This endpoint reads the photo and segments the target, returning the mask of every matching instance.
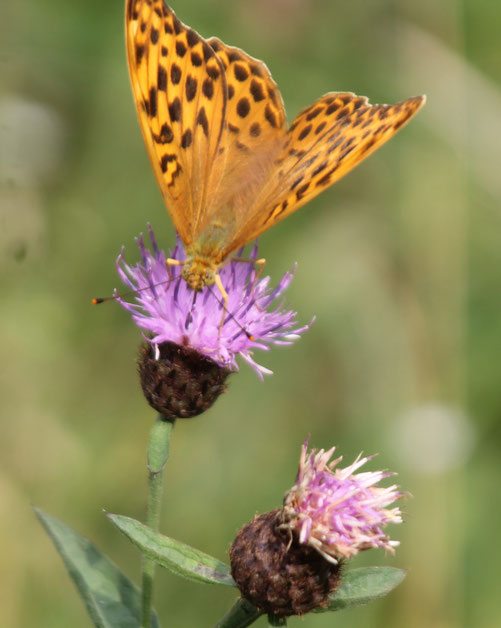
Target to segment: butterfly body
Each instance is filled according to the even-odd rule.
[[[142,132],[159,186],[176,229],[185,245],[186,255],[181,276],[196,291],[217,281],[218,269],[229,260],[234,252],[295,211],[343,176],[395,134],[423,106],[424,96],[415,97],[394,105],[371,105],[366,98],[347,92],[330,92],[299,113],[288,129],[281,95],[265,64],[215,38],[205,39],[181,22],[163,0],[126,0],[126,37],[129,71]]]

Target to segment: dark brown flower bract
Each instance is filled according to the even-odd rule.
[[[212,406],[220,394],[226,391],[225,381],[230,373],[229,369],[223,367],[191,347],[178,345],[172,342],[165,342],[154,346],[147,342],[141,346],[138,366],[143,393],[151,406],[168,419],[183,418],[190,418],[200,414]],[[155,346],[158,347],[159,355],[154,356]]]
[[[279,530],[281,510],[275,510],[258,516],[239,531],[230,551],[232,575],[243,597],[259,609],[280,617],[303,614],[328,604],[328,596],[338,585],[341,565],[328,562],[313,548],[298,543],[295,538],[290,539],[289,535]]]

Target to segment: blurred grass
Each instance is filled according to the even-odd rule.
[[[353,561],[359,565],[381,563],[411,568],[405,583],[386,600],[337,616],[310,616],[300,621],[303,626],[379,627],[490,628],[501,624],[498,598],[500,445],[501,394],[499,385],[501,221],[499,176],[501,123],[499,61],[500,4],[488,0],[459,2],[258,0],[254,2],[186,0],[173,6],[182,20],[206,36],[215,35],[266,61],[282,91],[289,118],[328,90],[348,90],[371,96],[372,102],[391,102],[425,92],[429,102],[415,121],[371,159],[308,206],[261,238],[261,251],[275,280],[297,260],[300,264],[287,300],[305,323],[316,313],[318,321],[297,345],[258,356],[275,374],[262,384],[246,366],[231,378],[230,390],[205,417],[177,425],[167,474],[163,531],[223,559],[236,530],[256,513],[276,507],[294,478],[300,444],[308,433],[315,446],[336,445],[348,461],[360,451],[380,453],[373,465],[399,470],[399,482],[415,496],[406,503],[407,524],[391,531],[403,543],[394,558],[371,552]],[[126,313],[117,307],[90,308],[90,297],[111,293],[117,282],[113,262],[124,243],[130,260],[137,256],[133,239],[151,221],[163,246],[170,246],[174,235],[143,147],[128,82],[123,43],[123,2],[29,0],[0,6],[0,335],[4,365],[0,379],[2,434],[0,441],[0,596],[4,626],[52,628],[90,625],[61,563],[30,510],[30,501],[68,522],[91,539],[138,582],[139,557],[106,521],[101,508],[141,518],[145,499],[144,455],[153,413],[144,403],[136,380],[135,357],[139,336]],[[179,628],[214,624],[235,597],[231,591],[195,586],[160,571],[155,604],[160,615]]]

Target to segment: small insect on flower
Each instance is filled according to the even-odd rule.
[[[163,0],[126,0],[126,42],[129,72],[141,128],[155,174],[170,215],[186,249],[184,260],[170,260],[171,264],[183,264],[182,276],[194,291],[215,283],[226,301],[220,270],[234,255],[237,250],[292,213],[342,177],[394,135],[424,105],[424,95],[393,105],[370,105],[367,98],[348,92],[330,92],[302,111],[288,129],[280,92],[265,64],[237,48],[228,46],[216,38],[205,39],[181,22]]]
[[[402,519],[400,509],[387,507],[403,496],[397,486],[379,487],[379,482],[393,474],[381,471],[356,473],[371,458],[360,456],[347,468],[336,468],[342,458],[329,462],[335,449],[307,452],[307,440],[303,446],[295,485],[286,493],[282,508],[258,516],[239,531],[230,551],[232,575],[243,597],[262,610],[280,616],[303,614],[328,604],[328,597],[337,587],[342,577],[341,568],[345,561],[363,550],[371,548],[384,548],[393,552],[398,542],[390,540],[382,529],[389,523],[400,523]]]
[[[229,373],[238,369],[236,356],[240,355],[261,377],[272,372],[253,360],[253,349],[269,350],[270,345],[290,345],[312,324],[297,327],[295,311],[282,310],[282,303],[276,304],[276,300],[285,292],[293,277],[293,273],[286,273],[277,286],[271,290],[269,277],[259,277],[253,265],[232,262],[221,270],[221,281],[228,295],[228,310],[223,304],[219,294],[210,289],[198,296],[181,279],[180,268],[167,266],[165,253],[158,248],[152,229],[148,228],[153,250],[146,248],[142,235],[137,239],[142,261],[133,267],[126,263],[122,252],[116,261],[119,276],[135,295],[135,303],[131,303],[116,295],[116,300],[131,313],[135,323],[146,331],[147,342],[143,347],[139,366],[143,389],[150,404],[169,418],[194,416],[208,408],[225,388],[224,383]],[[182,262],[185,258],[184,248],[179,240],[169,256]],[[250,259],[257,259],[257,244],[250,253]]]

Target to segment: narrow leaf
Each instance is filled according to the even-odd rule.
[[[141,551],[145,555],[176,574],[197,582],[235,586],[230,571],[230,567],[217,559],[172,538],[159,534],[140,522],[128,517],[107,513],[109,518]]]
[[[98,628],[140,628],[140,593],[136,586],[102,553],[89,541],[60,520],[35,507],[35,513],[56,547],[85,604],[94,626]],[[160,628],[156,615],[152,612],[152,628]]]
[[[389,567],[371,567],[355,569],[342,574],[341,583],[339,587],[330,597],[329,607],[316,609],[315,612],[337,611],[346,608],[364,605],[386,595],[393,589],[401,583],[406,574],[406,570]]]

